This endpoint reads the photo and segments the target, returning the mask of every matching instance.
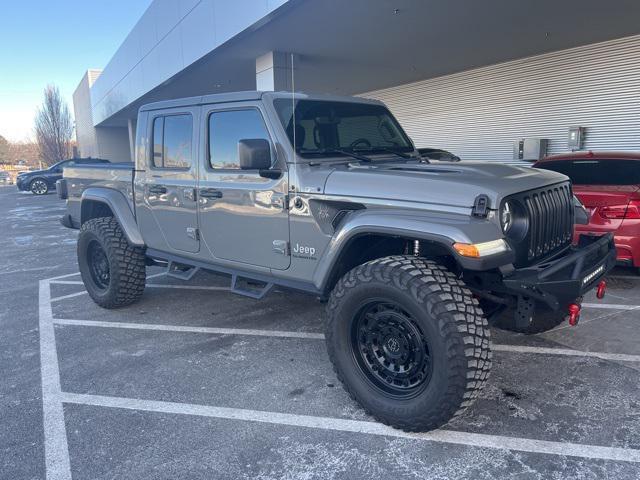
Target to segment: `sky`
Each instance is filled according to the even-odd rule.
[[[33,119],[38,106],[42,103],[43,91],[47,84],[54,84],[58,86],[73,116],[72,95],[87,69],[94,68],[103,69],[117,49],[150,4],[150,0],[0,0],[0,135],[12,141],[21,141],[33,138]]]

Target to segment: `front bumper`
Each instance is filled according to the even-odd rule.
[[[613,234],[609,233],[600,237],[581,236],[578,246],[573,247],[563,256],[529,267],[515,270],[501,279],[505,293],[527,297],[547,305],[551,310],[562,310],[589,291],[597,286],[599,282],[616,264],[616,251]]]
[[[29,182],[18,178],[17,180],[16,178],[16,186],[19,191],[25,191],[29,190]]]

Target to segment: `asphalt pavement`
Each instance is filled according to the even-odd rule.
[[[8,186],[0,189],[0,479],[134,479],[499,479],[640,479],[640,275],[618,268],[609,279],[609,291],[602,303],[589,295],[579,327],[562,326],[539,336],[524,336],[493,329],[494,363],[491,379],[477,402],[466,413],[437,432],[410,435],[378,424],[347,396],[333,372],[323,344],[323,306],[312,297],[275,289],[261,302],[229,293],[228,277],[202,272],[186,283],[166,277],[160,268],[149,268],[146,292],[139,303],[119,310],[102,310],[86,295],[78,274],[75,250],[77,233],[58,224],[65,205],[54,195],[37,197]]]

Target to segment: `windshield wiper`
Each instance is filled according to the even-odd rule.
[[[370,148],[364,149],[360,149],[354,150],[359,152],[362,151],[369,153],[372,153],[376,151],[380,151],[393,154],[405,159],[409,159],[414,158],[412,155],[402,152],[386,147],[372,147]]]
[[[312,154],[327,155],[340,154],[351,157],[364,162],[372,162],[372,159],[366,156],[355,153],[351,151],[340,149],[312,149],[306,150],[300,149],[298,152],[302,154]]]

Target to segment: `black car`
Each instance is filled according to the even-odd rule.
[[[55,188],[56,181],[62,178],[64,168],[80,164],[111,163],[107,160],[94,158],[78,158],[61,161],[53,165],[47,169],[25,172],[19,174],[16,179],[16,185],[19,191],[30,191],[37,195],[43,195]]]

